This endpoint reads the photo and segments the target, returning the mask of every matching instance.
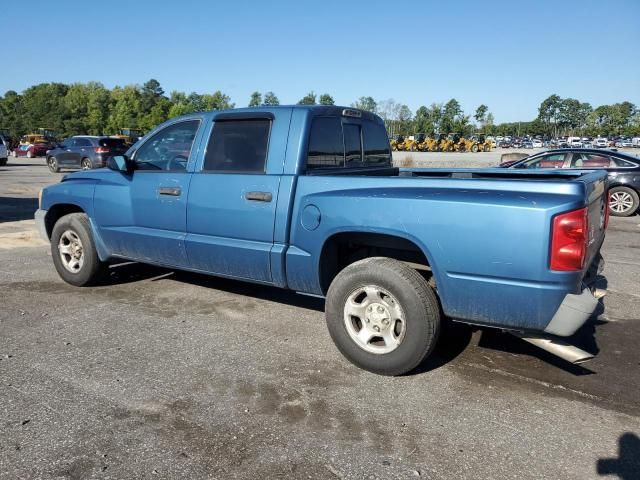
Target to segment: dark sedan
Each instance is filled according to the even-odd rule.
[[[564,148],[539,153],[520,160],[501,163],[500,168],[524,168],[529,169],[550,168],[583,169],[606,169],[608,174],[610,189],[610,211],[613,216],[630,216],[638,210],[640,203],[639,199],[640,191],[640,158],[620,152],[600,149]]]
[[[107,162],[110,157],[123,154],[127,151],[128,147],[123,139],[103,136],[76,136],[66,139],[59,145],[55,148],[48,151],[46,156],[49,169],[53,172],[58,172],[61,168],[70,169],[85,169],[100,168],[106,166]]]

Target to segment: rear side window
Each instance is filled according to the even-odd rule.
[[[610,157],[605,155],[580,153],[576,154],[574,152],[571,162],[571,167],[580,168],[604,168],[610,166]]]
[[[242,120],[228,120],[216,121],[207,147],[203,170],[208,171],[248,173],[264,173],[265,169],[271,121],[267,119],[244,119]]]
[[[310,133],[307,162],[307,168],[312,169],[321,168],[344,167],[344,149],[341,119],[338,117],[317,117],[313,119]]]
[[[615,157],[611,157],[612,166],[621,167],[633,167],[638,166],[632,162],[619,158]]]
[[[83,138],[75,138],[74,145],[74,146],[79,147],[88,147],[92,146],[91,142],[89,139]]]
[[[386,129],[384,125],[371,122],[363,122],[363,129],[364,161],[366,165],[391,165],[392,161]]]

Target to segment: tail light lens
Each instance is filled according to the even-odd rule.
[[[588,232],[588,210],[586,206],[585,208],[580,209],[557,215],[553,218],[550,269],[558,271],[577,271],[583,268],[587,250]]]
[[[110,152],[110,148],[106,147],[96,147],[95,150],[96,153],[105,154],[103,153],[108,153]]]

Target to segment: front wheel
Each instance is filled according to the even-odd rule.
[[[93,238],[91,229],[87,215],[83,213],[72,213],[62,217],[56,222],[51,235],[51,251],[54,265],[60,277],[66,282],[75,286],[86,286],[94,284],[99,280],[106,269],[106,264],[99,260]]]
[[[414,369],[431,353],[436,343],[440,328],[440,310],[436,295],[425,279],[415,270],[396,260],[382,257],[372,257],[353,263],[341,271],[332,282],[327,295],[325,315],[330,335],[338,348],[347,359],[358,367],[381,375],[401,375]]]
[[[33,153],[31,151],[27,151],[26,157],[30,159],[33,158]]]
[[[640,203],[638,193],[634,190],[628,187],[620,186],[610,189],[610,194],[609,207],[611,215],[626,217],[633,215],[638,209]]]
[[[52,173],[58,173],[60,170],[57,160],[55,157],[50,157],[47,162],[47,165],[49,169]]]

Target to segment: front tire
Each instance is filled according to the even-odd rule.
[[[353,263],[341,271],[332,282],[327,295],[325,313],[329,332],[336,346],[349,361],[360,368],[382,375],[401,375],[414,369],[431,353],[436,343],[440,328],[440,309],[435,293],[424,278],[415,270],[396,260],[383,257],[372,257]]]
[[[610,196],[609,207],[611,215],[624,217],[628,217],[634,214],[638,209],[640,203],[638,193],[630,187],[618,186],[610,189]]]
[[[26,157],[29,159],[32,159],[33,157],[33,153],[31,151],[27,151]]]
[[[47,165],[49,169],[52,173],[57,173],[61,170],[55,157],[50,157],[47,162]]]
[[[61,217],[54,226],[51,237],[51,249],[54,265],[60,277],[66,282],[75,286],[88,286],[98,282],[106,269],[106,264],[99,260],[87,214],[81,213],[73,213]]]

